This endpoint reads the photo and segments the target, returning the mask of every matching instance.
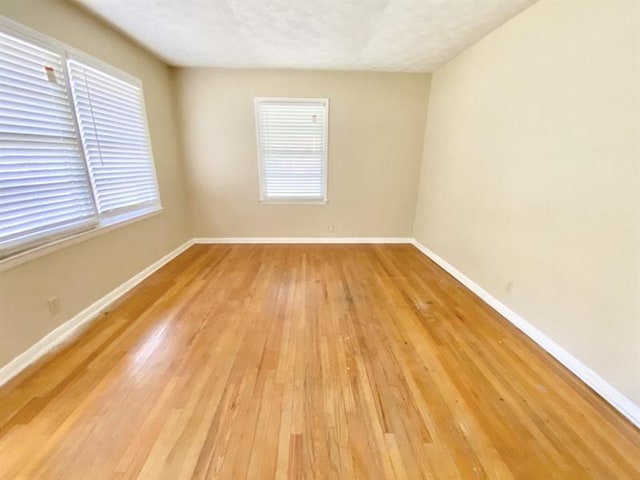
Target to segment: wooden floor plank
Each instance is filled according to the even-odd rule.
[[[196,245],[152,275],[73,341],[0,389],[0,479],[300,479],[304,478],[381,479],[640,479],[640,432],[561,365],[415,248],[407,245]]]

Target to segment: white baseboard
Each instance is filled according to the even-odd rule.
[[[640,407],[634,403],[579,360],[523,318],[443,259],[414,239],[401,237],[254,237],[220,238],[206,237],[208,238],[195,238],[186,242],[125,282],[63,324],[58,327],[0,369],[0,386],[5,383],[76,333],[80,328],[85,327],[122,296],[160,268],[194,244],[310,244],[314,243],[329,244],[351,243],[372,244],[378,243],[395,244],[412,244],[534,341],[595,391],[635,425],[640,427]]]
[[[411,244],[414,239],[407,237],[201,237],[192,239],[195,244]]]
[[[86,327],[118,299],[160,268],[179,255],[192,245],[193,241],[189,240],[128,280],[49,333],[29,348],[0,369],[0,387],[29,366],[61,344],[81,329]]]
[[[640,407],[616,389],[595,372],[566,350],[560,346],[533,325],[493,296],[446,261],[414,239],[412,243],[418,249],[475,294],[487,304],[519,329],[573,373],[640,429]]]

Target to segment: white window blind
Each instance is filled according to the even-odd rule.
[[[65,75],[63,54],[27,42],[15,36],[0,32],[0,257],[8,255],[17,249],[35,245],[44,241],[89,228],[96,223],[96,215],[78,139]]]
[[[80,131],[98,210],[102,218],[148,207],[158,207],[159,199],[154,168],[148,138],[144,110],[144,104],[141,86],[121,80],[75,60],[68,61],[70,78]]]
[[[328,99],[301,99],[255,98],[258,153],[260,165],[261,201],[326,202],[327,148]]]

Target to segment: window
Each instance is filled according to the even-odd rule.
[[[0,258],[77,233],[105,226],[161,208],[146,124],[141,86],[139,81],[105,67],[101,68],[53,41],[43,40],[0,23]]]
[[[258,152],[260,175],[260,199],[264,202],[274,202],[295,203],[299,202],[326,203],[327,197],[327,151],[328,99],[309,99],[255,98],[255,105]]]
[[[0,249],[10,251],[23,246],[27,247],[67,233],[74,233],[96,225],[95,212],[84,164],[78,141],[69,94],[64,78],[64,59],[59,53],[30,44],[0,32]]]
[[[158,194],[145,121],[142,93],[140,86],[125,82],[73,59],[68,62],[71,86],[80,133],[93,189],[97,208],[101,218],[106,218],[129,211],[158,205]]]

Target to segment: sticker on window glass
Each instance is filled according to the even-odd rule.
[[[45,70],[47,77],[48,81],[52,83],[57,83],[57,79],[53,67],[47,66],[45,66]]]

